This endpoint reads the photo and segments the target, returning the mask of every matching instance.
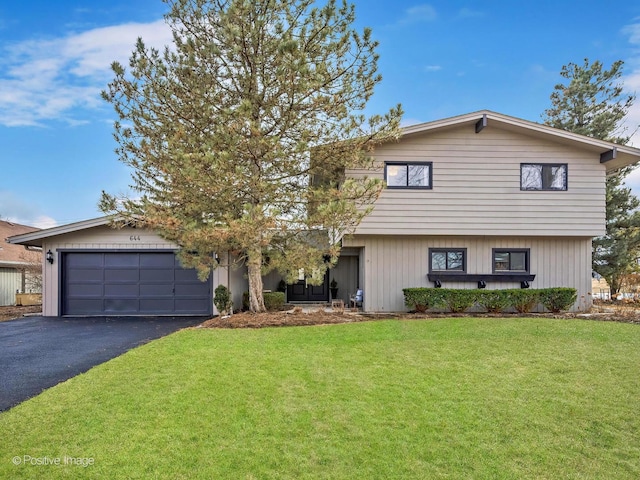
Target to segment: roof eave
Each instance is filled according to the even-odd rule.
[[[28,233],[12,236],[6,239],[7,243],[21,245],[42,247],[43,240],[52,237],[62,235],[109,224],[117,218],[114,216],[105,216],[96,218],[55,227],[50,228]]]
[[[532,132],[577,144],[598,152],[602,158],[608,158],[614,150],[618,150],[616,155],[609,159],[601,161],[605,165],[608,173],[640,161],[640,149],[616,144],[537,123],[501,114],[487,110],[482,110],[476,112],[406,127],[402,128],[401,136],[405,136],[423,133],[444,128],[465,125],[473,126],[478,134],[486,127],[490,128],[492,123],[496,123],[508,128]]]

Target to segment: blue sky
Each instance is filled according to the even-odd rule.
[[[112,78],[110,63],[116,59],[125,65],[138,35],[149,45],[161,46],[170,43],[170,33],[162,18],[167,6],[160,0],[27,0],[0,2],[0,217],[24,224],[47,227],[100,216],[97,205],[102,189],[115,194],[127,192],[130,181],[129,171],[117,160],[112,132],[113,108],[101,100],[100,92]],[[487,109],[533,121],[540,121],[563,64],[582,63],[583,59],[601,60],[607,67],[618,59],[625,61],[625,87],[631,92],[640,91],[640,2],[611,2],[582,0],[495,1],[483,2],[444,0],[427,2],[403,0],[355,0],[358,28],[369,26],[380,43],[379,71],[384,77],[369,105],[368,113],[383,113],[398,102],[403,104],[406,125]],[[629,125],[640,125],[640,99],[629,116]],[[640,174],[632,174],[627,182],[640,195]],[[635,135],[633,146],[640,146],[640,135]]]

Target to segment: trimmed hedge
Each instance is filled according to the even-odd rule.
[[[549,310],[554,313],[557,313],[570,307],[577,299],[577,293],[575,289],[571,288],[554,288],[550,289],[545,289],[540,291],[540,302]]]
[[[490,313],[498,313],[512,306],[512,299],[510,295],[510,290],[481,290],[477,295],[475,302],[476,303],[484,308]]]
[[[540,290],[518,289],[514,289],[505,291],[509,292],[510,300],[510,305],[519,313],[528,313],[532,311],[535,306],[539,303],[539,294]]]
[[[285,292],[263,292],[263,298],[265,306],[268,311],[272,311],[281,310],[285,303]],[[243,310],[249,310],[249,292],[243,292]]]
[[[439,308],[443,305],[444,289],[426,288],[405,288],[403,290],[405,301],[405,305],[410,309],[422,313],[431,308]]]
[[[462,313],[474,305],[479,297],[480,292],[475,290],[459,289],[446,289],[443,298],[445,304],[452,313]]]
[[[278,292],[271,292],[263,293],[264,300],[265,306],[268,311],[281,310],[285,303],[285,293],[277,291]]]
[[[521,313],[529,313],[539,302],[548,310],[555,313],[568,309],[573,305],[577,297],[577,289],[562,287],[543,289],[511,289],[497,290],[475,289],[414,288],[407,288],[403,289],[405,304],[409,309],[418,312],[425,312],[430,309],[446,309],[453,313],[462,313],[476,304],[491,313],[497,313],[512,308]]]

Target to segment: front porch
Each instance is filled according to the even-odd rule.
[[[300,306],[306,309],[314,307],[332,309],[332,302],[338,300],[343,302],[344,308],[348,310],[350,297],[362,286],[361,281],[363,277],[362,265],[363,249],[355,247],[344,247],[335,267],[327,271],[322,284],[318,286],[311,285],[303,278],[294,284],[284,286],[285,292],[285,304],[292,307]],[[234,310],[239,311],[242,306],[242,297],[244,292],[248,291],[248,284],[245,268],[236,269],[225,266],[226,258],[222,258],[222,265],[213,271],[213,287],[222,284],[231,289],[234,305]],[[283,291],[282,277],[277,271],[273,271],[263,277],[263,288],[265,292]],[[331,285],[334,280],[338,291],[332,291]]]
[[[361,276],[360,265],[361,248],[343,248],[336,266],[326,272],[323,283],[317,286],[312,285],[303,277],[293,284],[286,285],[285,302],[292,305],[304,305],[321,304],[331,307],[331,303],[336,300],[341,300],[345,306],[349,305],[350,296],[354,295],[361,286],[360,281]],[[278,272],[272,272],[263,278],[265,290],[275,291],[279,289],[282,278]]]

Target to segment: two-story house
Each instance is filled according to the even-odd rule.
[[[605,177],[620,167],[640,162],[640,149],[613,144],[488,111],[482,111],[404,128],[399,141],[379,146],[374,153],[378,168],[374,171],[349,171],[348,175],[377,175],[386,181],[386,188],[353,235],[344,238],[341,258],[319,287],[310,286],[303,280],[288,287],[288,301],[328,302],[330,278],[338,283],[338,298],[346,299],[360,287],[364,292],[364,311],[392,312],[404,310],[403,287],[484,288],[540,288],[560,286],[577,288],[578,298],[573,310],[585,310],[591,306],[591,239],[605,233]],[[128,228],[113,230],[105,217],[12,237],[9,242],[41,247],[45,256],[43,303],[44,315],[205,315],[215,312],[212,303],[213,289],[221,283],[232,289],[236,310],[247,287],[246,272],[219,266],[207,282],[198,282],[194,271],[181,268],[175,257],[176,247],[149,230]],[[281,279],[274,272],[265,278],[265,289],[276,290]]]
[[[404,128],[399,142],[381,146],[375,152],[379,176],[386,180],[386,187],[370,215],[364,219],[353,236],[345,239],[344,246],[358,257],[359,285],[364,289],[364,309],[372,311],[396,311],[404,309],[402,287],[437,286],[453,288],[541,288],[561,286],[577,288],[576,310],[587,310],[592,304],[591,279],[592,238],[605,234],[605,176],[619,168],[640,161],[640,149],[616,145],[489,111],[474,113]],[[348,172],[353,175],[362,175],[366,172]]]

